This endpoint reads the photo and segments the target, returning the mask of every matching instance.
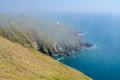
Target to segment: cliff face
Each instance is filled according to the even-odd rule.
[[[32,47],[47,54],[53,56],[51,55],[62,53],[68,54],[72,51],[74,50],[75,51],[79,50],[84,47],[85,47],[86,43],[84,41],[78,34],[75,30],[65,25],[56,23],[51,23],[43,21],[36,19],[26,17],[22,16],[18,16],[4,15],[0,15],[0,35],[1,35],[10,39],[14,41],[16,41],[21,43],[27,47]]]
[[[92,79],[88,77],[82,73],[63,64],[61,64],[61,63],[42,53],[34,49],[24,47],[21,45],[17,43],[10,41],[9,40],[4,38],[0,36],[0,80],[90,80]]]

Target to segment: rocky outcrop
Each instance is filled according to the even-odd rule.
[[[64,54],[70,55],[70,52],[73,51],[77,51],[87,46],[88,47],[93,46],[90,44],[85,42],[78,34],[75,30],[65,25],[61,24],[51,23],[44,21],[36,19],[20,16],[2,15],[0,15],[0,35],[1,35],[10,39],[21,43],[25,46],[27,47],[31,47],[43,52],[51,56],[55,54],[66,53]]]

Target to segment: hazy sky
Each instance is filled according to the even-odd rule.
[[[49,13],[105,13],[116,14],[120,14],[120,0],[0,0],[0,13],[9,13],[26,14],[32,14]]]

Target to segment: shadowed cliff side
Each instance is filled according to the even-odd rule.
[[[31,47],[38,50],[51,56],[55,54],[61,53],[65,53],[65,54],[69,55],[70,52],[74,50],[75,51],[79,50],[84,47],[86,46],[86,44],[82,38],[81,39],[77,32],[73,29],[67,26],[62,24],[52,23],[47,22],[40,20],[27,17],[21,16],[4,15],[0,15],[0,35],[2,35],[2,36],[21,43],[25,46],[27,47]]]

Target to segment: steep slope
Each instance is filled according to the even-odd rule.
[[[60,62],[54,60],[48,56],[44,55],[46,54],[40,54],[42,53],[34,49],[24,47],[24,46],[18,43],[10,41],[9,40],[4,38],[0,36],[0,80],[91,80],[90,78],[86,76],[82,73],[65,65],[60,63]]]
[[[80,37],[77,32],[73,29],[67,26],[62,24],[52,23],[47,22],[40,20],[27,17],[21,16],[4,15],[0,15],[0,35],[1,35],[15,41],[19,42],[28,47],[32,47],[39,50],[39,51],[43,51],[42,52],[52,56],[52,55],[60,53],[70,54],[70,52],[74,50],[75,51],[79,50],[84,47],[86,46],[86,45],[85,41],[81,38]]]

